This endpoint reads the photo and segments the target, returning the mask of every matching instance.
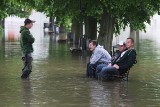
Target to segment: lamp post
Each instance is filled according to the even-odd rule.
[[[82,11],[83,13],[82,8],[82,0],[80,0],[80,40],[79,47],[82,47],[82,43],[81,39],[83,35],[83,20]]]
[[[85,3],[82,3],[82,0],[80,0],[80,46],[83,52],[85,51],[87,46],[86,45],[87,40],[86,39],[85,35],[83,35],[83,14],[85,11],[87,4],[86,2],[84,6],[83,4]]]

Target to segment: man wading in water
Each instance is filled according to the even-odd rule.
[[[24,65],[23,70],[22,68],[22,73],[21,77],[22,79],[24,78],[28,78],[30,74],[32,71],[32,60],[33,60],[31,55],[33,51],[33,47],[32,44],[34,43],[35,39],[32,35],[29,30],[30,29],[32,28],[33,24],[35,21],[33,21],[27,18],[26,20],[25,18],[24,25],[25,26],[21,26],[20,29],[21,36],[20,37],[20,43],[23,54],[22,52],[22,58]]]

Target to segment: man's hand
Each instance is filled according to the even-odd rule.
[[[113,67],[116,67],[114,68],[119,69],[119,66],[116,64],[114,64]]]
[[[109,63],[108,66],[111,66],[111,63]]]

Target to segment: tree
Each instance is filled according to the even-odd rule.
[[[134,30],[145,30],[145,25],[146,23],[150,23],[150,17],[154,15],[159,9],[160,5],[160,0],[94,0],[94,3],[93,0],[57,0],[31,0],[35,2],[31,4],[34,4],[35,9],[38,11],[44,12],[47,16],[50,16],[59,17],[60,19],[58,23],[61,24],[66,24],[66,21],[71,20],[72,22],[72,20],[80,22],[80,16],[83,15],[83,21],[85,17],[91,17],[96,19],[96,20],[100,25],[100,29],[98,39],[99,43],[103,45],[109,51],[111,50],[113,35],[114,33],[118,35],[119,34],[121,29],[125,29],[128,25],[129,26]],[[80,3],[82,7],[82,11],[80,8]]]
[[[111,49],[111,42],[108,41],[112,41],[111,34],[113,37],[113,33],[119,34],[121,29],[125,29],[125,27],[129,26],[133,28],[131,29],[138,30],[145,30],[145,25],[146,23],[150,23],[150,16],[152,16],[158,11],[160,4],[159,0],[133,0],[135,1],[129,0],[122,0],[116,1],[104,0],[100,0],[103,7],[103,14],[101,18],[100,30],[99,39],[100,43],[104,44],[104,45],[109,52]],[[104,30],[106,27],[106,32],[101,30]],[[106,17],[103,16],[106,14]],[[106,24],[104,25],[103,25],[104,23]],[[107,21],[105,20],[109,20]],[[104,22],[106,21],[106,23]]]
[[[23,17],[27,17],[31,14],[32,8],[29,6],[27,2],[25,3],[20,2],[22,1],[10,0],[3,0],[2,2],[1,0],[0,9],[0,24],[2,27],[3,29],[4,27],[4,19],[9,16],[17,16],[23,18]]]

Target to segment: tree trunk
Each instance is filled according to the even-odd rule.
[[[4,47],[5,43],[4,45],[5,41],[5,31],[4,33],[5,27],[5,19],[1,19],[3,20],[0,20],[0,27],[1,25],[2,29],[0,29],[0,42],[4,43],[3,44]]]
[[[54,25],[54,17],[50,17],[49,19],[50,25],[49,30],[55,32]]]
[[[65,26],[61,24],[59,28],[59,39],[57,40],[62,41],[68,40],[67,39],[66,30]]]
[[[77,20],[73,20],[72,23],[71,31],[74,35],[74,41],[73,42],[77,44],[79,43],[80,33],[80,24]]]
[[[5,26],[5,19],[1,19],[3,20],[0,20],[0,25],[2,28],[0,31],[0,43],[1,47],[0,45],[1,51],[0,50],[1,55],[1,58],[5,58],[5,50],[4,52],[5,48],[5,36],[4,32]]]
[[[3,20],[0,20],[0,25],[4,30],[5,28],[5,19],[1,19]]]
[[[86,17],[85,26],[85,35],[86,35],[88,39],[95,40],[97,39],[97,20],[94,18],[90,16],[88,17]]]
[[[111,15],[106,11],[104,11],[104,12],[101,19],[100,26],[100,32],[98,37],[98,41],[100,45],[103,45],[105,49],[109,52],[112,50],[112,42],[113,38],[114,26],[114,22],[115,22],[113,17],[111,17]]]

